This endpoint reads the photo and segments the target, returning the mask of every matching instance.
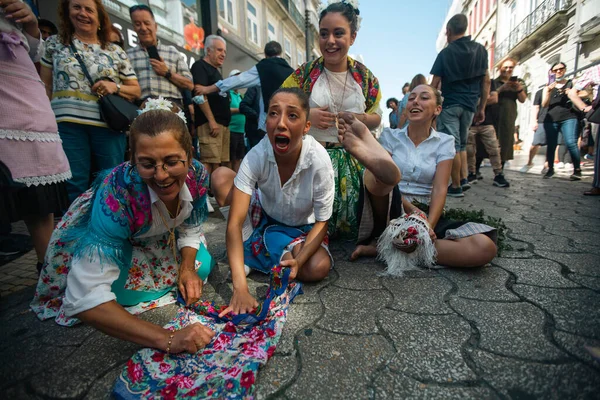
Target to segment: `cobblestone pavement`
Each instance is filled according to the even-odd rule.
[[[600,387],[600,364],[585,347],[600,346],[600,199],[581,196],[590,184],[556,179],[546,181],[535,175],[506,173],[512,187],[507,189],[493,188],[490,168],[484,170],[485,179],[473,186],[464,199],[449,199],[449,206],[486,211],[487,215],[502,217],[508,227],[508,241],[512,248],[487,267],[469,270],[439,268],[416,271],[397,279],[377,276],[384,266],[374,260],[346,261],[353,246],[337,242],[331,246],[337,264],[325,282],[305,286],[305,291],[290,307],[289,318],[274,356],[258,375],[257,398],[309,399],[334,398],[338,399],[405,398],[544,399],[597,398]],[[86,326],[63,328],[51,321],[39,322],[27,307],[34,290],[31,286],[0,299],[0,359],[0,390],[6,398],[107,398],[119,370],[138,347],[103,335]],[[226,275],[223,223],[215,214],[206,226],[211,251],[222,260],[205,289],[205,297],[225,302],[232,293]],[[143,318],[163,324],[175,313],[174,305],[143,314]],[[259,296],[265,293],[267,278],[255,273],[250,275],[251,289]]]

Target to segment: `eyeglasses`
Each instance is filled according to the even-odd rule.
[[[566,69],[565,67],[562,67],[558,68],[552,69],[552,72],[558,72],[562,71]]]
[[[129,9],[129,13],[131,14],[136,11],[140,10],[147,11],[154,17],[154,15],[152,9],[148,6],[144,4],[139,4],[137,5],[131,6]]]
[[[134,164],[139,173],[140,177],[147,179],[154,177],[157,171],[157,167],[161,167],[163,171],[172,176],[176,176],[184,174],[187,170],[186,165],[187,160],[169,160],[162,164],[156,164],[149,162],[143,162]]]

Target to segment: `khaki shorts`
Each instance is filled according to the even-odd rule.
[[[230,161],[230,133],[229,128],[219,124],[219,131],[217,137],[212,137],[210,134],[210,123],[205,123],[197,128],[197,132],[199,145],[200,159],[201,162],[211,164],[218,164]]]

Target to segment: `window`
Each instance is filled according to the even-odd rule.
[[[219,0],[219,16],[232,26],[236,26],[236,21],[234,12],[235,12],[235,0]]]
[[[304,56],[303,49],[297,47],[297,60],[296,60],[298,65],[302,65],[304,62]]]
[[[270,22],[267,22],[267,27],[268,31],[267,33],[269,42],[270,41],[276,41],[277,39],[276,29],[274,25]]]
[[[495,64],[495,32],[492,36],[490,49],[489,56],[490,70],[493,70],[493,68]]]
[[[291,41],[288,37],[284,37],[284,57],[289,64],[291,65],[292,63],[292,56]]]
[[[472,17],[473,13],[471,12],[469,13],[468,28],[468,34],[470,35],[473,31],[473,19]]]
[[[482,1],[479,7],[479,24],[482,25],[484,21],[483,16],[484,18],[483,9],[484,7],[483,0]]]
[[[475,3],[473,15],[473,27],[472,32],[475,34],[478,28],[478,22],[479,22],[477,18],[478,13],[479,3]]]
[[[249,40],[258,46],[260,46],[259,26],[258,11],[256,7],[249,1],[247,3],[247,36]]]
[[[487,17],[489,15],[490,9],[490,0],[485,0],[485,14],[483,14]]]

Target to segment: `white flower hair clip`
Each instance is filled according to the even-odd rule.
[[[359,14],[359,1],[357,0],[328,0],[327,5],[323,2],[320,3],[317,12],[319,16],[328,6],[332,4],[339,3],[347,4],[353,7],[354,11],[356,12],[357,18],[357,32],[360,28],[362,18]]]
[[[163,110],[172,112],[173,107],[173,103],[166,99],[161,96],[157,97],[159,98],[153,99],[155,98],[150,98],[146,100],[143,108],[138,110],[138,116],[146,112],[153,110]],[[183,120],[187,125],[187,121],[183,112],[180,110],[175,114]]]

